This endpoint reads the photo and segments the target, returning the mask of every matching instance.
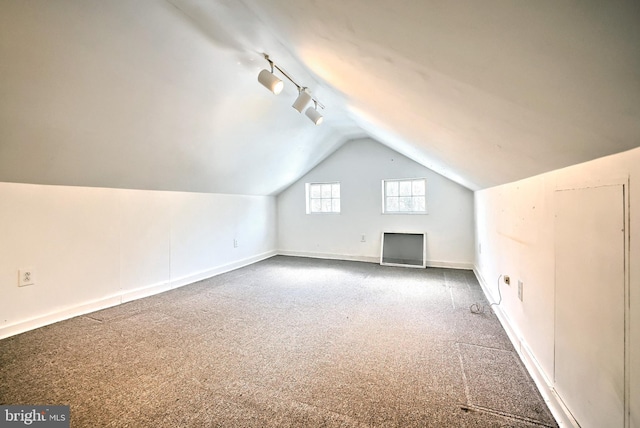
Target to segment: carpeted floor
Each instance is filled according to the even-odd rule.
[[[557,426],[494,314],[488,309],[482,314],[472,314],[468,307],[475,302],[487,303],[471,270],[389,268],[374,264],[277,256],[259,263],[182,288],[59,323],[0,341],[0,404],[69,404],[72,427],[511,427]]]

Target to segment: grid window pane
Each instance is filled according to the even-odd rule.
[[[412,211],[412,198],[410,197],[400,197],[399,200],[399,211],[404,212],[408,212]]]
[[[413,180],[412,183],[412,195],[415,196],[425,195],[425,182],[422,178],[421,180]]]
[[[331,197],[334,198],[340,198],[340,185],[339,183],[335,183],[331,185],[332,192],[331,190]]]
[[[320,212],[321,210],[321,199],[313,199],[309,202],[311,203],[311,207],[310,208],[311,212]]]
[[[402,196],[411,196],[411,192],[412,188],[411,181],[400,181],[399,184],[399,195]]]
[[[398,210],[398,198],[396,197],[387,197],[386,200],[386,211],[391,212],[397,212]]]
[[[331,199],[321,199],[322,203],[322,207],[321,211],[324,212],[331,212],[332,204]]]
[[[426,211],[426,204],[425,197],[423,196],[414,196],[412,199],[412,203],[413,211],[422,212]]]
[[[391,182],[386,182],[386,195],[389,196],[398,196],[398,182],[396,181],[389,181]]]
[[[322,185],[321,196],[323,198],[331,198],[331,188],[332,188],[331,184],[324,184]]]
[[[320,198],[321,196],[321,185],[315,184],[311,184],[310,187],[310,197],[313,198]]]
[[[340,199],[333,199],[331,200],[332,204],[332,212],[340,212]]]

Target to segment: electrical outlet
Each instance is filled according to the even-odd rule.
[[[23,286],[31,285],[35,284],[35,272],[31,269],[23,269],[19,270],[19,281],[18,286],[22,287]]]
[[[238,245],[238,240],[236,239],[234,239],[233,242],[233,247],[236,248],[240,245]]]
[[[523,300],[523,283],[520,279],[518,282],[518,297],[522,302]]]
[[[361,235],[361,241],[359,242],[366,242],[366,235],[364,234]]]
[[[504,282],[508,285],[510,285],[510,277],[507,275],[505,275],[504,278]]]

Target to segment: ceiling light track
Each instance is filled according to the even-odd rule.
[[[263,69],[258,76],[258,81],[264,86],[276,95],[280,93],[284,87],[282,80],[275,76],[274,69],[279,71],[285,78],[295,85],[298,90],[298,96],[292,106],[296,110],[301,113],[312,100],[314,105],[305,111],[305,115],[317,125],[323,122],[323,117],[318,110],[318,106],[324,110],[325,106],[312,96],[307,87],[300,85],[284,70],[272,61],[267,53],[262,54],[269,64],[271,70]]]

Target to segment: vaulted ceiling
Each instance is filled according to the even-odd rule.
[[[640,146],[640,3],[636,1],[523,1],[257,0],[31,0],[0,0],[0,181],[247,194],[277,194],[346,141],[368,136],[473,190],[496,185]],[[277,97],[259,85],[256,74],[268,65],[261,54],[266,53],[324,104],[324,124],[317,126],[290,107],[298,91],[285,79],[285,90]]]

